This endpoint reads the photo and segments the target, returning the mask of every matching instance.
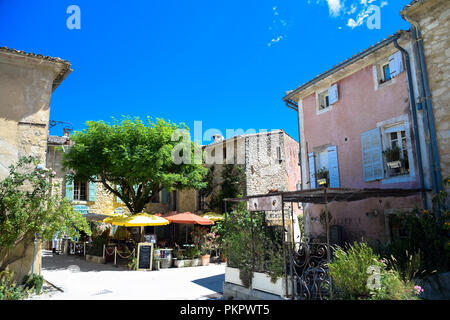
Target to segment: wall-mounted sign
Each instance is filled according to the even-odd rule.
[[[89,213],[89,209],[88,206],[84,205],[74,205],[74,211],[78,212],[82,214],[87,214]]]
[[[278,211],[282,209],[282,199],[281,195],[277,195],[279,196],[270,196],[259,198],[253,198],[249,200],[248,201],[248,210],[253,211]]]
[[[114,213],[117,214],[124,214],[124,208],[122,207],[117,207],[116,209],[115,207]]]

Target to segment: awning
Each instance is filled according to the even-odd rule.
[[[228,198],[223,200],[227,202],[241,202],[256,198],[260,198],[280,196],[283,202],[296,202],[307,203],[324,204],[336,201],[341,202],[349,202],[362,200],[370,198],[402,197],[406,197],[416,195],[425,192],[432,191],[425,189],[363,189],[341,188],[320,188],[318,189],[311,189],[296,191],[276,192],[265,194],[255,195],[239,198]]]

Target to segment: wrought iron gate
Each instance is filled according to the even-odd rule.
[[[319,300],[332,298],[332,286],[327,265],[331,256],[330,248],[328,244],[324,243],[300,243],[297,250],[291,250],[290,255],[291,267],[291,275],[296,284],[296,298],[300,300]]]

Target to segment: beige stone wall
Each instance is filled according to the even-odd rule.
[[[418,22],[422,31],[424,50],[431,93],[436,130],[439,156],[443,178],[450,176],[450,73],[450,2],[446,0],[429,0],[422,4],[414,6],[406,15]]]
[[[13,256],[19,256],[23,255],[25,257],[23,259],[19,259],[8,266],[8,269],[14,273],[13,279],[19,282],[21,282],[24,276],[31,273],[32,269],[34,273],[40,275],[42,271],[42,243],[37,241],[35,251],[33,257],[34,244],[31,240],[30,242],[21,244],[12,250]],[[34,268],[32,268],[33,262],[34,257]]]
[[[246,161],[245,168],[247,188],[247,195],[265,194],[274,189],[281,191],[288,191],[288,170],[286,162],[286,156],[284,144],[284,132],[278,132],[280,133],[255,135],[246,137]],[[281,148],[281,159],[278,159],[276,147]]]
[[[31,155],[45,163],[50,106],[50,102],[54,81],[68,65],[31,57],[1,49],[0,54],[0,180],[8,175],[10,165],[16,163],[20,157]],[[21,281],[23,276],[31,272],[33,256],[33,242],[26,249],[23,258],[9,266],[9,269],[15,273],[15,279]],[[39,245],[35,253],[34,269],[35,273],[40,273],[41,267],[41,250]],[[23,245],[12,249],[12,255],[23,254]]]
[[[51,95],[54,80],[64,67],[65,65],[21,56],[8,52],[0,51],[0,167],[0,179],[8,174],[8,166],[16,162],[20,156],[32,155],[44,162],[46,149]]]

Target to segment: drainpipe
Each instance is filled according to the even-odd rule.
[[[432,145],[429,131],[428,110],[426,107],[426,101],[422,100],[425,95],[425,91],[423,85],[423,76],[418,47],[415,30],[413,26],[411,30],[416,63],[418,75],[420,96],[419,99],[418,109],[423,111],[423,119],[425,131],[425,139],[427,144],[428,154],[431,170],[431,174],[432,190],[435,195],[437,192],[437,186],[435,172],[435,167],[434,156],[432,152]]]
[[[437,146],[435,125],[432,107],[432,103],[431,96],[428,79],[428,75],[426,67],[425,57],[423,49],[423,42],[421,33],[420,28],[418,24],[412,27],[413,33],[417,32],[417,44],[419,51],[420,60],[422,72],[423,79],[423,84],[425,92],[425,97],[427,113],[427,117],[429,122],[429,127],[432,147],[432,151],[434,159],[434,167],[436,179],[436,190],[438,194],[442,188],[442,182],[441,178],[440,165]]]
[[[411,66],[409,54],[407,51],[398,44],[398,37],[393,42],[395,47],[403,53],[405,60],[407,75],[409,91],[410,103],[413,123],[413,127],[415,146],[417,154],[417,160],[419,175],[419,184],[421,189],[424,190],[424,178],[421,147],[419,136],[418,123],[417,116],[416,103],[413,88],[413,84],[411,72]],[[422,201],[424,209],[428,209],[426,199],[426,195],[424,191],[422,191]]]
[[[431,168],[432,188],[434,194],[438,194],[442,189],[442,180],[441,176],[436,137],[436,133],[432,108],[432,104],[427,72],[421,33],[419,23],[404,14],[401,16],[411,24],[411,31],[414,47],[415,56],[419,74],[420,102],[424,103],[423,109],[424,113],[424,123],[426,131],[426,137]],[[436,203],[435,209],[438,222],[440,219],[440,203]]]

